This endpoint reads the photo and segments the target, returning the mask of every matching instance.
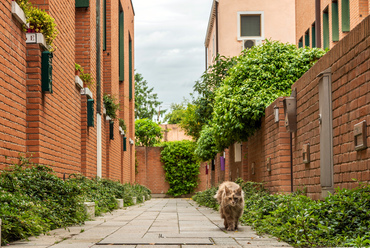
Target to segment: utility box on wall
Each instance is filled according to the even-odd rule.
[[[295,95],[295,91],[293,91],[292,94],[292,96],[285,98],[283,101],[284,110],[285,126],[289,132],[295,132],[297,128],[297,107]]]
[[[43,53],[42,51],[41,65],[42,87],[42,91],[48,93],[53,93],[52,88],[52,63],[53,53],[52,53],[48,51],[44,51]]]

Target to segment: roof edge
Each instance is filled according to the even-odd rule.
[[[205,41],[204,44],[206,48],[207,44],[208,43],[209,43],[211,31],[213,26],[214,18],[215,20],[216,10],[216,2],[219,2],[219,0],[213,0],[213,2],[210,14],[208,25],[206,33]]]

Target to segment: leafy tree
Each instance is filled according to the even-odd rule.
[[[237,59],[237,64],[228,70],[228,76],[224,79],[222,85],[216,90],[213,112],[212,127],[214,130],[215,140],[218,150],[225,148],[237,141],[243,141],[250,137],[260,125],[261,118],[264,114],[265,108],[274,101],[277,97],[290,95],[291,89],[291,85],[299,79],[318,59],[324,55],[324,51],[316,48],[312,49],[307,47],[298,49],[295,45],[286,44],[276,41],[267,41],[261,46],[256,46],[243,52]]]
[[[166,115],[164,119],[164,122],[166,122],[169,124],[179,124],[184,116],[185,114],[186,109],[184,105],[185,105],[185,103],[175,104],[177,103],[172,103],[170,107],[170,112],[167,114]]]
[[[149,119],[145,118],[143,119],[139,119],[135,121],[135,145],[138,146],[153,146],[160,143],[163,136],[161,127],[156,123]]]
[[[154,88],[149,88],[148,83],[143,77],[140,73],[135,73],[135,119],[142,119],[147,118],[152,120],[154,116],[158,113],[157,111],[157,107],[159,107],[162,102],[158,101],[158,98],[157,93],[153,93]],[[161,114],[162,114],[166,111],[162,109]]]
[[[188,103],[182,119],[179,125],[184,130],[187,135],[191,136],[196,140],[199,138],[200,132],[202,129],[202,123],[198,122],[196,110],[196,105],[189,103]]]
[[[197,145],[195,151],[195,155],[202,161],[206,161],[212,159],[216,156],[218,151],[217,151],[215,143],[213,129],[208,125],[204,125],[201,132],[200,131],[200,136],[198,140],[197,141]]]
[[[186,194],[193,193],[198,184],[199,166],[200,168],[199,162],[198,164],[194,155],[195,143],[191,141],[184,140],[180,141],[165,142],[163,145],[163,149],[161,153],[161,161],[164,163],[165,177],[170,186],[170,188],[167,193],[174,196],[178,196]]]

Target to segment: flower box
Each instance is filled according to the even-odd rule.
[[[83,87],[83,82],[79,76],[75,75],[75,82],[76,86],[80,88],[81,90]]]
[[[80,92],[82,96],[83,95],[87,95],[88,98],[92,99],[93,97],[93,95],[89,88],[85,87],[86,88],[82,88]]]
[[[31,31],[33,30],[28,30],[26,34],[26,43],[29,44],[39,44],[45,48],[46,50],[50,50],[50,46],[46,44],[46,41],[43,34],[41,33],[35,33]]]
[[[17,3],[18,2],[12,1],[12,5],[11,7],[13,16],[22,24],[27,25],[26,20],[27,20],[24,12]]]

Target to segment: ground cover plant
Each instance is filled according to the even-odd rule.
[[[252,183],[239,180],[238,183],[242,186],[245,193],[245,210],[241,220],[242,223],[252,226],[259,234],[268,234],[277,237],[281,240],[287,242],[296,247],[336,247],[340,246],[363,247],[370,247],[370,185],[366,184],[360,184],[360,186],[354,189],[337,189],[334,194],[321,201],[316,201],[311,199],[300,193],[296,193],[281,195],[274,195],[270,194],[259,184]],[[212,197],[217,188],[212,188],[203,192],[199,192],[192,198],[200,204],[217,209],[217,204]]]
[[[2,246],[12,241],[47,233],[53,229],[79,224],[83,224],[87,217],[85,212],[83,203],[86,201],[94,201],[96,204],[96,216],[117,208],[116,198],[122,199],[123,198],[126,206],[132,205],[132,196],[138,197],[138,202],[142,202],[142,196],[150,195],[150,190],[145,187],[140,185],[122,184],[118,182],[106,179],[89,179],[80,175],[71,175],[69,179],[63,180],[57,177],[51,168],[46,166],[32,163],[27,158],[21,157],[20,162],[2,171],[0,175],[0,219],[2,219],[1,238]]]

